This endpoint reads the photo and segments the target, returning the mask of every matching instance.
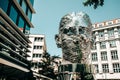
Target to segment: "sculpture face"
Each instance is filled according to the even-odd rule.
[[[55,36],[56,42],[58,47],[62,48],[63,58],[64,60],[74,63],[81,63],[83,59],[84,61],[85,57],[86,59],[89,53],[90,53],[90,49],[92,41],[92,35],[91,37],[92,30],[92,26],[88,15],[82,12],[78,13],[75,14],[75,13],[65,15],[61,20],[59,30],[59,34]]]

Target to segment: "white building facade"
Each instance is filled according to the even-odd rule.
[[[120,80],[120,19],[113,19],[115,20],[111,20],[99,23],[93,24],[93,34],[96,38],[95,40],[95,44],[92,50],[91,51],[91,62],[94,68],[94,76],[96,80]]]
[[[31,35],[33,34],[29,35],[29,40],[31,41],[30,46],[32,47],[28,49],[32,52],[30,52],[27,54],[31,56],[27,58],[29,59],[27,60],[32,61],[32,70],[36,72],[38,72],[39,68],[38,67],[42,61],[43,57],[42,58],[43,53],[47,50],[46,48],[45,35],[40,35],[42,34],[38,35],[40,34],[35,35]]]

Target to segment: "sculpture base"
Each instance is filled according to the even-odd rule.
[[[86,65],[84,64],[76,63],[72,63],[70,64],[62,64],[60,65],[58,70],[59,72],[59,76],[58,77],[59,79],[58,80],[94,80],[92,74],[86,70]],[[91,79],[86,79],[86,75],[87,77],[89,74],[89,78],[91,77],[93,79]]]

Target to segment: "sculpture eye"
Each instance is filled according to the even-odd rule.
[[[73,28],[71,27],[68,29],[71,31],[73,31]]]
[[[68,30],[66,29],[64,29],[63,33],[66,34],[68,33]]]
[[[70,35],[73,34],[73,30],[74,29],[70,28],[69,27],[67,35],[68,34]]]
[[[81,29],[79,29],[79,34],[83,34],[85,32]]]
[[[72,27],[71,26],[68,30],[68,33],[66,34],[73,35],[75,34],[75,29]]]
[[[86,28],[82,27],[80,28],[79,29],[79,34],[84,34],[85,30],[85,29]]]

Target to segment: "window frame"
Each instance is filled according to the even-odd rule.
[[[104,37],[104,31],[102,30],[98,32],[98,34],[100,38]]]
[[[107,52],[106,51],[102,51],[101,54],[101,60],[105,61],[108,60],[107,56]]]
[[[116,41],[112,40],[113,41],[109,41],[110,46],[111,48],[116,47]]]
[[[19,13],[18,12],[15,6],[13,5],[15,4],[11,4],[10,9],[9,16],[14,23],[17,24],[18,18]],[[13,18],[11,17],[13,16]],[[16,19],[15,17],[16,15]],[[13,13],[13,11],[14,11],[14,12]],[[17,14],[15,14],[15,13],[16,13]],[[13,20],[14,19],[16,20]],[[14,15],[13,15],[13,14],[14,14]]]
[[[114,29],[112,28],[113,29],[108,29],[108,36],[110,37],[114,36]]]
[[[112,50],[111,53],[111,59],[114,60],[118,60],[118,54],[117,50]]]
[[[94,64],[95,69],[95,73],[99,73],[99,68],[98,64]]]
[[[92,54],[91,52],[91,57],[92,61],[98,61],[98,59],[97,52],[93,52]]]
[[[113,68],[113,72],[116,73],[120,73],[120,64],[118,63],[114,63],[112,64]]]
[[[109,66],[106,62],[106,64],[102,64],[102,69],[103,73],[109,73]]]
[[[105,42],[100,42],[100,49],[106,49],[106,42],[104,41]]]

